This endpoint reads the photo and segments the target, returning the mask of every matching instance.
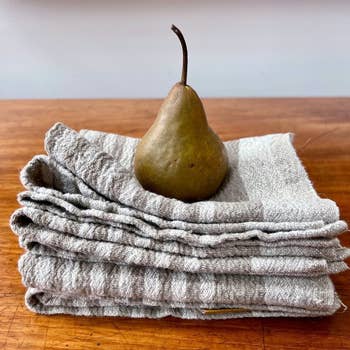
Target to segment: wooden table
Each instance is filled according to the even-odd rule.
[[[0,349],[7,349],[182,349],[291,349],[350,349],[350,310],[325,318],[293,319],[276,318],[262,319],[253,318],[222,321],[189,321],[170,318],[159,320],[116,318],[97,318],[62,316],[42,316],[33,314],[26,309],[23,302],[24,291],[17,268],[17,260],[22,252],[8,225],[9,216],[17,206],[15,195],[23,189],[18,179],[18,172],[34,154],[43,153],[43,140],[45,131],[56,121],[61,121],[74,128],[89,128],[140,137],[151,124],[160,104],[160,100],[24,100],[18,101],[0,101],[0,250]],[[210,124],[224,140],[248,136],[291,131],[296,134],[295,144],[299,154],[319,194],[335,200],[340,207],[343,219],[350,221],[350,99],[207,99],[205,104]],[[350,271],[332,277],[344,303],[350,306]],[[350,245],[349,233],[340,238],[344,244]]]

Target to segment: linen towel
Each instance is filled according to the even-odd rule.
[[[19,236],[20,245],[29,251],[20,261],[19,267],[24,283],[28,288],[26,299],[27,306],[34,311],[45,313],[66,313],[90,315],[119,315],[141,317],[162,317],[168,315],[189,318],[220,318],[254,316],[315,316],[331,314],[341,305],[327,274],[344,271],[348,267],[343,260],[349,256],[349,249],[342,247],[336,236],[346,230],[347,224],[339,219],[339,212],[335,203],[317,195],[293,148],[291,134],[278,134],[244,139],[224,143],[229,154],[230,173],[220,191],[211,200],[188,204],[151,193],[142,189],[134,177],[132,163],[137,139],[116,135],[84,130],[78,133],[62,124],[57,124],[47,132],[45,146],[49,156],[35,156],[21,172],[21,180],[27,191],[20,194],[18,198],[23,207],[15,212],[11,219],[11,226]],[[243,307],[248,311],[238,313],[202,314],[202,308],[238,308]],[[100,287],[98,291],[93,290],[94,283]]]

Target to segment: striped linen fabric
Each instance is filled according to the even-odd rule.
[[[293,147],[291,134],[276,134],[225,142],[229,157],[230,172],[218,193],[209,200],[193,203],[186,203],[145,191],[139,184],[133,174],[133,156],[138,139],[88,130],[75,131],[58,122],[46,134],[45,147],[48,154],[35,156],[21,172],[21,180],[26,190],[17,196],[22,207],[13,213],[10,224],[26,252],[19,261],[19,270],[27,290],[25,299],[27,307],[34,312],[49,314],[64,313],[82,315],[145,317],[164,317],[170,315],[183,318],[220,319],[239,317],[294,316],[319,316],[333,314],[342,305],[329,276],[348,269],[344,259],[350,256],[350,250],[342,246],[337,236],[347,230],[346,222],[339,220],[339,209],[333,201],[318,197]]]

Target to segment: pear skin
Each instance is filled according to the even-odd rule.
[[[182,80],[175,84],[162,104],[154,123],[139,143],[136,149],[134,161],[134,167],[136,178],[145,189],[167,197],[174,198],[187,202],[199,201],[209,198],[218,190],[228,171],[228,163],[226,150],[222,142],[209,126],[207,120],[203,105],[197,93],[186,83],[187,73],[187,58],[183,65],[186,69],[185,74],[183,68]],[[174,28],[173,29],[180,39],[179,33]],[[183,52],[187,54],[187,49],[183,48]]]

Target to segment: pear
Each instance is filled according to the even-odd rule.
[[[188,59],[186,42],[180,30],[174,24],[171,28],[178,37],[181,43],[183,54],[182,76],[181,81],[175,84],[162,104],[154,123],[138,144],[135,152],[134,163],[134,169],[136,177],[144,189],[167,197],[174,198],[186,202],[200,201],[211,197],[218,189],[223,181],[228,170],[228,163],[226,150],[222,142],[209,126],[207,120],[203,105],[198,95],[187,83],[187,71]]]

